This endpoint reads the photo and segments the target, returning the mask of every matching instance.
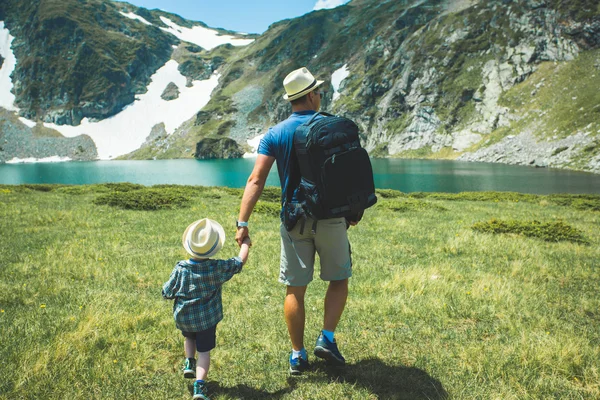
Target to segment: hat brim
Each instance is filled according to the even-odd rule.
[[[287,93],[283,95],[283,99],[288,101],[292,101],[297,99],[313,91],[323,84],[325,82],[321,80],[317,80],[316,84],[310,88],[296,94],[292,96],[288,96],[288,94]]]
[[[217,254],[221,249],[225,241],[225,232],[223,228],[220,224],[215,221],[212,221],[216,227],[218,234],[219,238],[219,242],[213,251],[206,255],[201,257],[197,256],[188,245],[188,235],[191,229],[197,225],[201,221],[199,220],[190,224],[186,229],[182,237],[182,244],[187,253],[193,258],[198,259],[207,259]]]

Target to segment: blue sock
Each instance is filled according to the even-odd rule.
[[[323,329],[322,331],[323,335],[327,338],[328,341],[333,343],[334,341],[334,332],[326,330]]]
[[[203,380],[198,379],[198,380],[195,381],[200,384],[204,384],[206,382]]]
[[[303,348],[299,351],[295,351],[297,350],[292,349],[292,359],[299,358],[297,357],[301,357],[305,360],[308,360],[307,353],[305,348]]]

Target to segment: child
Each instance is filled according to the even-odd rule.
[[[175,299],[173,310],[176,326],[185,338],[185,359],[184,378],[195,378],[193,399],[208,399],[205,383],[210,364],[210,351],[215,347],[216,337],[216,325],[223,319],[221,296],[222,284],[232,278],[234,274],[240,272],[247,259],[251,243],[249,239],[244,240],[238,256],[227,260],[211,259],[222,247],[225,240],[225,234],[221,224],[209,219],[201,219],[190,224],[185,231],[182,239],[183,247],[191,256],[189,260],[183,260],[178,262],[172,272],[169,281],[164,284],[162,294],[165,299]],[[198,353],[197,365],[195,357],[196,349]]]

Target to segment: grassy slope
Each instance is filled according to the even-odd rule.
[[[487,202],[449,201],[460,196],[424,199],[380,198],[380,202],[350,234],[355,265],[348,305],[336,335],[349,363],[345,370],[329,370],[319,361],[305,379],[291,380],[287,378],[287,356],[290,347],[282,314],[283,287],[277,283],[279,256],[278,219],[271,213],[256,213],[252,218],[253,245],[248,266],[224,287],[225,320],[220,324],[210,377],[213,399],[329,399],[350,398],[439,399],[522,399],[533,398],[592,399],[600,397],[598,312],[600,305],[597,290],[600,280],[600,213],[555,205],[543,197],[492,197]],[[188,399],[190,386],[179,373],[183,342],[172,321],[171,304],[160,299],[160,289],[176,261],[185,255],[179,244],[181,232],[193,218],[210,217],[223,222],[228,236],[222,257],[237,255],[232,225],[242,192],[217,188],[184,189],[194,197],[190,208],[170,211],[129,211],[93,205],[92,200],[107,189],[101,185],[58,189],[46,193],[12,186],[0,186],[0,370],[0,398],[70,398],[122,399],[143,396],[149,399]],[[550,221],[560,219],[582,231],[591,244],[553,243],[510,235],[474,234],[471,224],[492,218]],[[316,279],[307,294],[307,346],[311,345],[321,324],[324,284]],[[396,207],[407,200],[415,204],[407,207]]]

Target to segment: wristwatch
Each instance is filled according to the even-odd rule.
[[[237,221],[236,219],[236,228],[238,228],[238,229],[242,227],[248,227],[248,222]]]

